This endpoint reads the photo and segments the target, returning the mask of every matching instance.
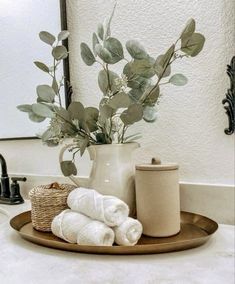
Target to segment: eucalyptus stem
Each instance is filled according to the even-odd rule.
[[[62,116],[57,113],[55,114],[67,123],[71,125],[74,131],[78,132],[82,137],[82,134],[88,137],[91,142],[96,143],[97,143],[95,139],[90,135],[85,132],[84,130],[80,129],[79,129],[72,123],[68,120],[66,119]]]
[[[111,86],[109,74],[108,64],[106,64],[106,70],[108,83],[108,87],[111,93],[112,89],[111,91]]]
[[[148,95],[147,95],[142,103],[144,103],[152,93],[156,89],[159,87],[159,84],[161,80],[162,79],[165,72],[168,66],[170,66],[172,63],[173,62],[177,59],[177,57],[173,58],[176,53],[176,52],[175,50],[169,59],[164,69],[163,70],[162,74],[159,77],[156,83],[150,91]],[[174,58],[173,59],[173,60],[170,59]]]
[[[56,61],[54,57],[53,64],[53,81],[54,79],[57,84],[56,75],[56,68],[57,64],[56,66]],[[60,92],[58,90],[57,94],[59,99],[59,103],[62,108],[62,104]]]
[[[124,125],[122,130],[121,141],[122,145],[124,142],[124,138],[125,132],[127,128],[128,127]]]
[[[113,124],[112,117],[110,117],[110,128],[108,136],[109,134],[109,138],[111,136]]]
[[[80,150],[80,148],[76,148],[79,149],[74,152],[73,153],[73,160],[75,160],[76,153],[77,154]]]

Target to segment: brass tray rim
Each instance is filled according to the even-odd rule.
[[[100,246],[95,246],[81,245],[68,243],[58,238],[58,240],[48,240],[30,235],[26,233],[20,231],[22,227],[32,222],[30,217],[30,221],[22,222],[19,227],[15,223],[15,221],[24,215],[30,215],[31,211],[29,210],[21,213],[13,217],[9,222],[11,227],[24,239],[32,243],[49,248],[60,250],[69,251],[80,253],[97,254],[121,255],[146,254],[155,254],[171,252],[186,250],[200,246],[207,242],[210,237],[216,232],[219,226],[217,222],[203,215],[195,213],[185,211],[181,211],[181,214],[191,215],[196,217],[197,216],[201,218],[206,220],[213,225],[212,231],[210,233],[200,226],[196,226],[204,231],[208,235],[199,237],[192,239],[184,240],[180,240],[175,243],[177,244],[186,244],[186,247],[186,248],[165,250],[161,251],[151,251],[151,248],[157,248],[157,247],[170,245],[170,243],[166,241],[166,242],[158,244],[154,243],[146,244],[141,244],[133,246],[123,246],[115,245],[110,247]],[[193,240],[196,240],[198,244],[188,247],[187,244],[191,244]],[[59,243],[65,245],[65,247],[56,247],[55,244]],[[38,239],[48,243],[48,244],[38,242]],[[171,237],[161,237],[161,239],[169,239]],[[45,234],[51,233],[49,232],[39,232]],[[196,225],[196,223],[189,222],[188,224],[192,224]],[[146,247],[146,251],[141,250]],[[73,249],[75,245],[77,249]],[[50,243],[54,245],[50,245]]]

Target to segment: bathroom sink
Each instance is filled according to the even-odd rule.
[[[8,215],[7,211],[3,210],[5,209],[0,208],[0,225],[8,220]]]

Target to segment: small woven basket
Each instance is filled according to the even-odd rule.
[[[39,231],[50,232],[51,230],[51,225],[53,218],[64,210],[68,208],[67,203],[67,198],[69,194],[72,190],[76,188],[76,185],[66,184],[62,184],[54,183],[49,185],[43,185],[35,187],[29,192],[29,196],[31,201],[32,208],[31,213],[32,224],[35,229]]]

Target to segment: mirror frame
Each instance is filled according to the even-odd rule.
[[[67,58],[63,60],[63,66],[64,80],[65,100],[65,104],[66,108],[68,107],[71,101],[71,91],[69,83],[70,79],[69,65],[69,61],[68,56]],[[60,8],[61,30],[67,30],[67,15],[66,4],[66,0],[57,0],[60,1]],[[41,139],[35,136],[31,136],[33,137],[18,137],[4,138],[0,138],[0,141],[7,141],[18,140],[22,140]],[[68,39],[67,39],[63,41],[63,45],[68,49]]]

